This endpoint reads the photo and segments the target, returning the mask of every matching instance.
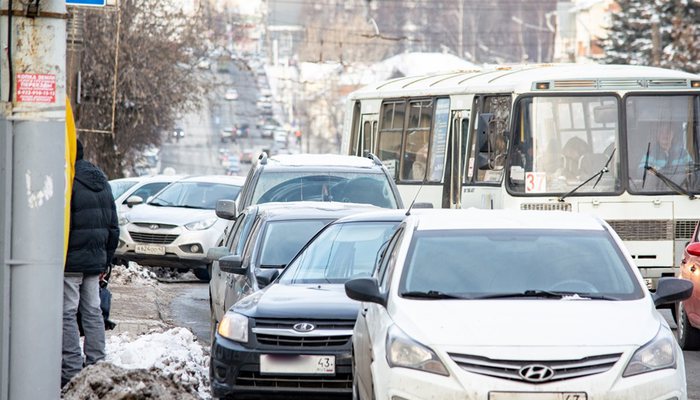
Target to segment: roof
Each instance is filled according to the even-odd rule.
[[[220,183],[233,185],[238,186],[243,186],[246,178],[240,176],[218,175],[203,175],[201,176],[190,176],[179,181],[184,182],[197,182],[216,183]]]
[[[700,79],[697,75],[679,71],[654,67],[622,65],[582,64],[525,64],[509,66],[495,66],[442,73],[399,78],[378,83],[362,88],[350,95],[350,99],[376,96],[376,92],[382,92],[384,97],[390,97],[394,92],[397,97],[406,92],[414,93],[424,91],[426,95],[461,93],[474,91],[499,92],[532,92],[534,82],[553,82],[550,92],[559,90],[604,89],[642,89],[646,88],[657,89],[690,89],[690,81]]]
[[[376,210],[381,210],[378,207],[366,204],[345,203],[337,202],[328,202],[301,201],[297,202],[278,202],[258,204],[250,207],[251,209],[256,208],[257,214],[269,220],[309,219],[310,218],[328,218],[337,219],[351,214]]]
[[[308,166],[319,167],[339,167],[362,168],[368,168],[379,167],[370,158],[346,155],[328,154],[292,154],[290,155],[278,155],[268,158],[268,166],[279,166],[302,167]]]
[[[410,216],[406,220],[416,224],[418,230],[474,229],[494,230],[499,229],[525,229],[548,230],[552,229],[595,230],[602,230],[604,222],[592,215],[560,211],[532,211],[510,210],[488,210],[471,208],[466,210],[450,209],[438,209],[432,210],[424,209],[419,213]]]
[[[119,178],[110,180],[109,182],[116,182],[114,183],[123,182],[141,182],[145,183],[158,182],[170,182],[182,179],[186,177],[186,175],[170,175],[163,174],[159,175],[155,175],[151,176],[147,175],[131,177],[123,178]]]
[[[389,221],[394,221],[398,222],[403,221],[406,217],[406,209],[396,209],[390,210],[384,209],[380,211],[369,211],[351,215],[337,220],[336,223],[355,222]]]

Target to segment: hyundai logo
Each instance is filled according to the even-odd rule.
[[[159,229],[161,227],[157,224],[151,224],[149,227],[150,229],[155,230]]]
[[[532,364],[523,367],[519,370],[519,374],[525,381],[537,383],[549,381],[553,378],[555,374],[552,368],[544,365],[538,364]]]
[[[314,324],[303,322],[302,323],[298,323],[293,326],[293,330],[300,332],[308,332],[312,331],[316,328]]]

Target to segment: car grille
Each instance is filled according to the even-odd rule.
[[[152,229],[152,228],[155,224],[159,227],[156,229],[172,229],[177,228],[177,225],[164,224],[158,223],[132,223],[136,226],[143,228],[147,228]]]
[[[137,232],[129,232],[129,234],[134,241],[142,243],[157,244],[168,244],[172,243],[176,238],[177,240],[178,235],[166,234],[156,234]]]
[[[252,330],[256,337],[259,344],[263,345],[279,347],[291,347],[296,348],[300,347],[313,348],[338,347],[348,345],[350,340],[355,321],[353,320],[306,320],[284,319],[256,319],[254,328]],[[314,329],[308,332],[298,332],[292,327],[299,323],[309,323],[314,325]]]
[[[537,361],[529,360],[525,361],[517,360],[496,360],[478,356],[455,354],[450,354],[451,358],[464,370],[477,374],[518,381],[527,381],[531,383],[542,383],[560,380],[570,379],[607,372],[619,359],[622,353],[618,353],[584,358],[575,360]],[[541,382],[534,382],[524,379],[520,374],[520,370],[530,365],[537,365],[546,366],[552,369],[554,373],[551,378]]]
[[[262,375],[258,372],[250,371],[240,371],[236,381],[236,386],[253,387],[264,387],[288,389],[352,389],[352,376],[351,372],[337,373],[335,375],[321,376],[298,376],[276,375]]]

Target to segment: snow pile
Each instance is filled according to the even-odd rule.
[[[183,400],[197,400],[196,396],[183,387],[172,380],[154,372],[143,370],[128,370],[106,362],[100,363],[86,367],[66,385],[62,392],[62,400],[114,400],[137,399],[170,400],[174,399]]]
[[[111,284],[120,285],[151,285],[155,283],[156,276],[152,271],[133,262],[129,262],[129,266],[119,265],[114,265],[112,271],[109,281]]]
[[[106,348],[107,354],[106,361],[127,369],[144,369],[156,372],[182,386],[188,392],[197,394],[202,399],[210,399],[209,384],[209,351],[197,342],[192,332],[184,328],[174,328],[163,332],[156,332],[134,338],[127,333],[116,336],[111,336],[107,341]]]

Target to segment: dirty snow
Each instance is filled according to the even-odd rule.
[[[133,262],[129,262],[128,266],[120,265],[114,265],[112,271],[111,275],[109,280],[110,284],[121,285],[152,285],[156,283],[156,274],[149,269],[141,266]]]

